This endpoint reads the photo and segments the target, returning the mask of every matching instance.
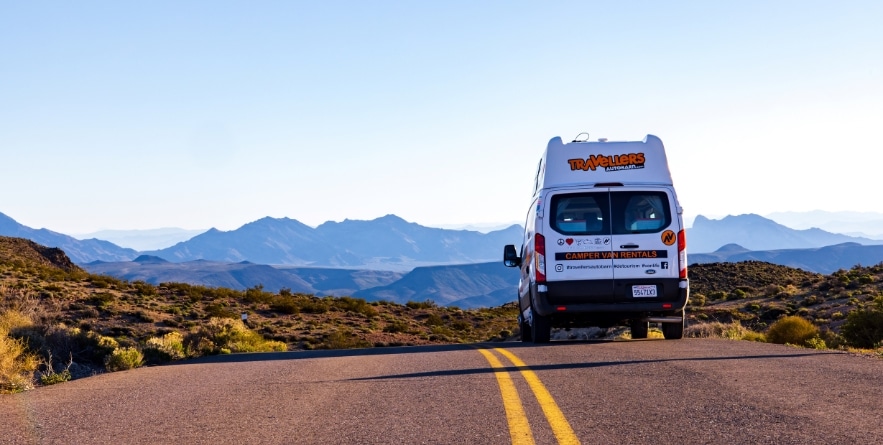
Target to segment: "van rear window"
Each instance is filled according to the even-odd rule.
[[[596,235],[610,233],[609,225],[607,224],[609,212],[609,198],[607,192],[601,193],[589,193],[558,195],[553,196],[551,204],[554,217],[552,224],[553,229],[562,234],[577,235]]]
[[[590,235],[613,234],[649,233],[660,232],[671,224],[671,215],[668,197],[665,192],[641,191],[619,191],[608,192],[597,192],[553,195],[551,202],[551,212],[553,216],[552,227],[555,231],[567,235]]]

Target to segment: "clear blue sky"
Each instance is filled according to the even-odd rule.
[[[632,2],[410,1],[263,1],[37,2],[0,0],[0,211],[26,225],[65,233],[169,227],[230,230],[265,216],[294,218],[312,226],[330,220],[371,219],[391,213],[424,225],[521,222],[527,210],[533,168],[550,137],[571,138],[583,131],[613,140],[638,139],[653,133],[665,142],[675,183],[687,217],[784,211],[883,211],[879,196],[883,153],[883,1],[636,1]]]

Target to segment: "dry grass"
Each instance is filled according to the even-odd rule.
[[[10,393],[24,391],[32,388],[34,384],[34,378],[33,374],[39,363],[37,355],[29,352],[26,339],[14,337],[13,333],[23,328],[29,328],[33,324],[29,318],[15,310],[8,310],[0,313],[0,393]]]

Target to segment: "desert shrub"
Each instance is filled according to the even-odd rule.
[[[800,303],[806,306],[810,306],[818,304],[824,300],[815,295],[812,295],[807,297]]]
[[[26,342],[21,339],[15,339],[0,331],[0,394],[5,393],[12,393],[24,391],[33,388],[33,373],[39,364],[36,355],[29,353],[26,347]]]
[[[0,313],[0,332],[5,332],[7,335],[17,330],[33,326],[33,322],[30,317],[29,317],[22,312],[17,310],[7,310]]]
[[[130,313],[135,319],[141,322],[149,323],[153,323],[158,320],[149,312],[144,310],[137,310]]]
[[[214,303],[205,307],[205,310],[209,318],[238,318],[242,315],[220,303]]]
[[[127,286],[123,281],[116,278],[104,275],[91,275],[86,279],[94,286],[98,288],[116,288],[121,289],[127,287]]]
[[[55,293],[64,291],[62,290],[64,289],[60,286],[55,284],[48,284],[44,286],[44,290],[48,291],[49,292],[55,292]]]
[[[242,352],[258,352],[287,351],[287,345],[279,341],[266,340],[259,334],[250,330],[241,320],[221,318],[212,318],[186,339],[188,355],[197,355]]]
[[[429,315],[427,319],[425,320],[425,324],[428,326],[439,326],[444,324],[444,322],[442,318],[437,314],[433,314],[435,313]]]
[[[133,347],[115,348],[112,353],[108,355],[105,361],[105,367],[110,372],[114,372],[138,368],[144,364],[144,357],[141,351]]]
[[[132,286],[137,290],[140,295],[145,296],[153,296],[157,295],[157,288],[150,284],[143,281],[135,281]]]
[[[824,340],[818,336],[815,336],[805,341],[805,346],[813,349],[823,350],[828,348]]]
[[[377,316],[378,314],[377,310],[375,309],[363,299],[359,299],[350,297],[341,297],[333,300],[333,305],[340,309],[357,313],[364,315],[369,318]]]
[[[728,297],[728,296],[727,292],[723,291],[713,291],[708,294],[708,298],[713,301],[717,300],[726,301]]]
[[[58,325],[47,328],[43,337],[44,346],[46,350],[63,357],[68,356],[78,363],[86,363],[98,366],[103,366],[107,356],[121,346],[114,338],[101,335],[92,331],[86,331],[79,328],[71,328],[64,325]]]
[[[467,321],[463,320],[459,320],[452,323],[451,322],[451,326],[454,330],[461,331],[465,331],[470,329],[473,327],[471,323]]]
[[[316,314],[320,314],[328,312],[329,306],[325,301],[318,299],[314,298],[310,298],[310,299],[301,303],[301,311],[305,313]]]
[[[738,320],[727,324],[719,322],[714,322],[693,324],[689,324],[685,329],[684,337],[695,338],[722,338],[735,340],[739,340],[745,337],[750,330],[742,326]]]
[[[879,346],[883,341],[883,297],[877,297],[874,307],[854,310],[847,315],[846,320],[842,326],[840,331],[841,335],[848,345],[859,348],[874,348]]]
[[[70,370],[70,368],[73,364],[73,357],[71,357],[66,367],[57,372],[52,362],[52,355],[49,351],[47,360],[43,364],[43,370],[39,372],[39,380],[41,384],[45,386],[52,385],[69,381],[72,377]]]
[[[48,369],[48,370],[40,374],[39,380],[42,385],[47,386],[65,382],[71,380],[72,376],[69,369],[65,369],[59,372],[52,369]]]
[[[151,361],[156,361],[161,362],[181,359],[185,358],[184,338],[182,334],[176,331],[165,334],[161,337],[152,337],[147,340],[144,349],[147,356]]]
[[[105,308],[109,307],[111,303],[116,299],[112,294],[103,292],[94,294],[87,300],[92,304],[100,308]]]
[[[791,344],[801,346],[806,346],[808,340],[818,336],[819,332],[817,327],[804,318],[797,316],[788,316],[780,319],[773,323],[769,328],[766,334],[767,341],[771,343],[784,344]]]
[[[761,342],[767,342],[766,336],[762,333],[750,330],[747,330],[742,337],[742,340],[748,341]]]
[[[258,284],[251,288],[248,288],[245,292],[244,298],[247,302],[256,303],[271,303],[273,300],[275,295],[272,293],[264,291],[262,284]]]
[[[33,388],[33,374],[39,364],[38,357],[28,350],[26,339],[16,338],[10,335],[10,330],[22,327],[28,323],[29,319],[16,311],[4,311],[0,316],[0,394],[20,392]]]
[[[770,297],[777,295],[784,292],[784,287],[780,285],[776,284],[770,284],[763,287],[760,291],[763,296]]]
[[[275,311],[286,314],[296,314],[300,313],[301,308],[301,304],[292,296],[288,295],[289,296],[280,296],[274,299],[272,303],[270,304],[270,308]]]
[[[317,346],[317,348],[324,349],[345,349],[364,348],[373,346],[368,342],[360,338],[348,330],[338,330],[327,335],[322,343]]]
[[[695,307],[703,307],[706,303],[706,295],[699,293],[691,294],[689,300],[689,305]]]
[[[394,320],[396,321],[391,322],[384,327],[382,331],[389,333],[406,333],[410,331],[410,327],[406,322],[398,320]]]
[[[408,301],[406,304],[407,307],[413,309],[429,309],[437,307],[436,303],[429,299],[422,302]]]

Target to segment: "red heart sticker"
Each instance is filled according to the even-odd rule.
[[[568,238],[565,240],[568,245],[571,245],[573,243],[573,239],[572,238]]]

